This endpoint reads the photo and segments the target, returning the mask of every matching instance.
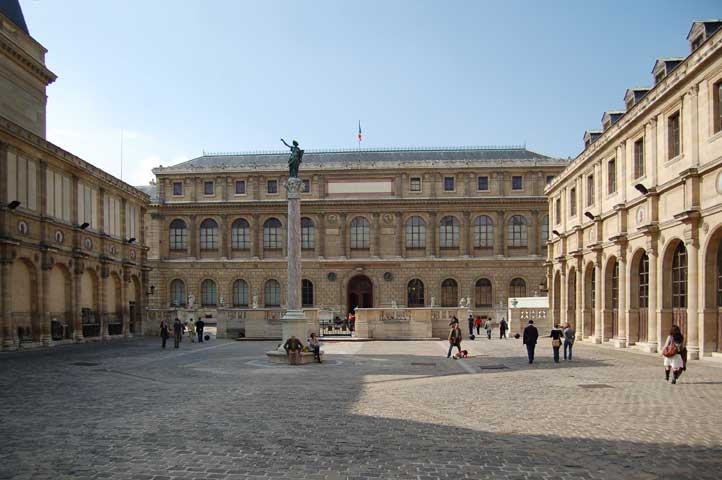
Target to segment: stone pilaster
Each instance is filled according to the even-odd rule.
[[[460,238],[461,246],[460,244],[461,255],[469,257],[471,248],[470,234],[471,230],[470,225],[470,212],[466,211],[462,213],[461,227]],[[466,180],[466,187],[468,191],[468,176],[465,176]]]
[[[321,258],[325,258],[325,232],[326,228],[325,226],[326,214],[323,212],[319,212],[318,217],[318,221],[317,238],[313,240],[315,240],[315,253],[317,257]]]
[[[52,261],[44,261],[48,256],[48,252],[41,252],[44,260],[41,262],[40,281],[38,287],[38,297],[42,306],[42,311],[36,314],[40,320],[40,341],[43,346],[52,346],[51,325],[50,298],[51,294],[50,287],[50,271],[52,267]]]
[[[628,314],[627,299],[626,293],[627,285],[627,273],[626,257],[623,252],[620,252],[617,261],[619,262],[618,291],[618,325],[617,336],[614,341],[614,345],[618,348],[626,348],[628,341],[628,322],[629,318]]]
[[[72,284],[74,298],[73,307],[73,316],[72,320],[73,338],[76,343],[80,343],[84,341],[82,325],[82,312],[80,304],[81,299],[82,277],[84,270],[84,264],[82,260],[76,257],[74,258],[73,281],[73,286]]]
[[[380,237],[379,226],[379,213],[375,211],[372,215],[371,233],[370,244],[370,257],[379,257],[379,241]]]
[[[699,339],[698,288],[700,284],[704,284],[699,280],[698,267],[699,246],[697,241],[694,237],[686,242],[687,254],[688,261],[687,268],[687,283],[688,287],[687,304],[687,346],[689,359],[698,359],[700,350]]]
[[[603,334],[602,330],[603,326],[602,321],[602,311],[604,300],[604,294],[602,270],[602,263],[601,254],[598,253],[594,267],[595,283],[595,289],[596,287],[594,310],[593,314],[595,321],[595,328],[593,342],[598,344],[602,342],[602,338]]]
[[[403,216],[401,212],[395,212],[395,226],[397,234],[397,247],[396,251],[398,256],[402,258],[406,256],[406,230],[405,225],[403,221]]]
[[[12,264],[13,256],[9,250],[0,251],[0,331],[0,350],[7,351],[16,349],[18,344],[16,336],[12,314],[10,275]],[[0,248],[8,248],[5,246],[0,246]]]

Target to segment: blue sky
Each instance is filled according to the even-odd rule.
[[[573,157],[581,151],[583,131],[599,128],[603,111],[622,108],[626,87],[650,85],[655,58],[688,55],[686,36],[693,20],[722,18],[722,6],[716,1],[461,1],[367,1],[115,0],[20,0],[30,33],[49,50],[46,60],[59,79],[48,88],[48,139],[114,175],[120,176],[121,129],[123,133],[123,179],[137,186],[149,182],[153,166],[174,164],[207,152],[282,149],[279,138],[296,139],[307,149],[356,147],[359,119],[365,136],[361,148],[526,144],[529,149],[552,156]]]

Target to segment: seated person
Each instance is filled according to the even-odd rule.
[[[293,335],[288,338],[283,347],[287,353],[289,364],[294,365],[298,365],[300,362],[301,354],[303,347],[302,342]]]
[[[320,343],[316,334],[311,332],[309,343],[309,349],[314,353],[314,359],[318,361],[318,363],[322,363],[320,357]]]

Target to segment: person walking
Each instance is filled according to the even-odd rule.
[[[564,360],[572,361],[572,348],[574,343],[575,337],[575,330],[571,327],[569,322],[567,322],[563,331],[563,335],[564,339],[563,344]]]
[[[189,338],[191,343],[195,343],[196,331],[195,326],[191,318],[187,323],[187,327],[188,335]]]
[[[500,327],[500,339],[505,338],[507,338],[506,334],[508,327],[508,325],[504,317],[502,317],[499,327]]]
[[[551,331],[549,337],[553,338],[552,339],[552,345],[554,361],[555,363],[559,363],[559,351],[562,344],[563,330],[556,324]]]
[[[180,344],[183,332],[183,326],[179,318],[175,318],[173,326],[174,344],[174,348],[179,348],[179,344]]]
[[[529,320],[528,324],[525,328],[523,332],[523,343],[526,347],[528,356],[529,364],[532,364],[534,360],[534,354],[535,348],[539,334],[537,328],[533,324],[533,320]]]
[[[476,328],[476,335],[478,336],[480,333],[481,324],[482,324],[480,315],[475,316],[474,325]]]
[[[292,335],[292,336],[288,338],[283,347],[287,354],[288,360],[290,365],[298,365],[300,362],[301,352],[303,348],[302,342]]]
[[[461,348],[462,332],[459,326],[458,320],[454,316],[454,321],[452,319],[450,332],[448,338],[449,343],[449,347],[447,355],[447,358],[450,358],[453,347],[456,346],[460,354]]]
[[[199,343],[203,343],[203,332],[205,324],[203,320],[199,317],[197,321],[196,320],[195,325],[198,341]]]
[[[684,339],[680,329],[677,325],[673,325],[670,330],[662,351],[664,358],[665,378],[668,382],[671,370],[673,375],[672,384],[676,384],[682,372],[685,367],[685,363],[683,357],[683,351],[685,350]]]
[[[160,334],[162,341],[162,348],[165,349],[167,340],[170,334],[170,331],[168,323],[165,319],[161,321],[160,326]]]
[[[468,323],[469,335],[471,337],[474,333],[474,319],[473,314],[469,313],[468,320],[467,319]]]
[[[487,318],[484,324],[484,328],[485,328],[488,339],[490,340],[492,335],[492,324],[490,319],[488,318]]]
[[[316,334],[311,332],[310,338],[308,344],[309,347],[312,351],[314,355],[314,359],[316,359],[318,363],[322,363],[320,357],[320,343]]]

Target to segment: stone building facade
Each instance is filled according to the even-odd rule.
[[[689,32],[690,54],[685,58],[658,59],[653,67],[653,86],[626,90],[624,110],[606,112],[602,119],[602,130],[585,132],[585,149],[547,188],[551,226],[548,271],[552,314],[556,321],[575,324],[580,338],[598,343],[609,342],[620,348],[636,345],[650,352],[659,349],[673,324],[681,325],[691,358],[722,353],[722,34],[721,21],[695,22]]]
[[[540,294],[545,282],[544,262],[548,232],[547,204],[543,192],[545,184],[567,165],[566,161],[543,156],[520,147],[398,150],[308,151],[303,158],[300,175],[306,186],[301,200],[302,234],[303,307],[320,309],[320,316],[343,317],[354,308],[397,306],[402,307],[457,306],[461,298],[471,298],[473,312],[494,318],[507,307],[507,297]],[[154,169],[156,186],[147,221],[151,280],[156,292],[150,299],[152,311],[172,319],[180,311],[215,318],[221,310],[283,309],[286,297],[286,197],[283,185],[288,175],[287,153],[205,155],[178,165]]]
[[[0,350],[7,350],[102,338],[123,337],[142,332],[145,307],[147,272],[143,222],[149,199],[147,195],[45,140],[45,86],[56,78],[44,65],[44,48],[30,37],[18,3],[10,1],[0,4],[0,124]]]

